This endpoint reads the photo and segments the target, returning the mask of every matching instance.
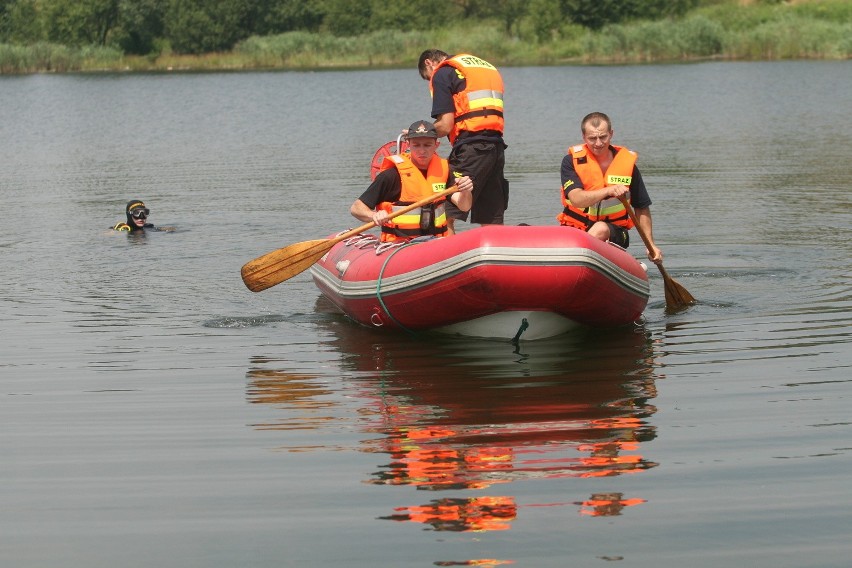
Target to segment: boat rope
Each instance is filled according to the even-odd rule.
[[[393,256],[401,250],[416,243],[406,242],[394,249],[387,257],[382,265],[382,266],[377,277],[376,296],[382,308],[389,318],[399,327],[413,336],[417,335],[414,331],[401,324],[398,320],[395,319],[388,309],[383,300],[381,294],[381,288],[382,278],[386,267]],[[376,254],[379,254],[378,249]]]
[[[349,246],[362,249],[378,243],[378,239],[372,235],[362,235],[358,234],[343,241],[346,246]]]
[[[518,331],[511,341],[512,344],[517,345],[522,334],[529,326],[527,318],[522,318],[522,321]]]

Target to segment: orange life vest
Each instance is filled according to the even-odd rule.
[[[448,65],[455,68],[457,73],[466,80],[466,89],[453,95],[455,110],[455,122],[452,130],[448,136],[453,143],[461,131],[475,132],[485,130],[493,130],[503,133],[504,129],[503,108],[503,99],[504,89],[502,77],[496,67],[484,60],[469,54],[460,54],[442,61],[435,69]],[[433,86],[430,80],[430,91]]]
[[[574,168],[582,182],[584,190],[600,189],[612,184],[630,185],[637,154],[623,147],[613,146],[617,151],[605,174],[596,159],[585,144],[569,147],[567,152],[572,158]],[[557,217],[561,224],[587,230],[594,222],[605,221],[629,229],[634,226],[622,203],[616,198],[608,198],[590,207],[581,209],[572,205],[566,195],[565,188],[561,188],[561,196],[564,209]]]
[[[398,201],[378,203],[377,208],[391,213],[429,196],[445,190],[449,172],[448,162],[436,154],[432,158],[427,169],[426,178],[406,154],[387,156],[382,164],[381,172],[395,166],[401,179],[401,194]],[[445,209],[445,199],[442,198],[426,206],[415,209],[392,219],[389,223],[381,227],[381,241],[386,242],[412,238],[423,235],[445,236],[447,229],[447,219]]]

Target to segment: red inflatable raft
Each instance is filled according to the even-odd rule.
[[[626,325],[640,318],[649,298],[649,284],[645,268],[623,249],[588,236],[580,230],[559,226],[503,226],[491,225],[465,231],[451,237],[418,239],[404,244],[382,244],[373,235],[360,235],[338,243],[310,269],[313,279],[323,294],[353,320],[368,327],[439,331],[472,336],[531,340],[554,336],[579,325],[597,327]]]

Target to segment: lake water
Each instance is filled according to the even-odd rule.
[[[0,559],[15,568],[348,566],[353,568],[455,566],[659,566],[844,567],[849,564],[852,517],[852,345],[852,169],[852,61],[503,69],[507,88],[507,175],[512,186],[507,223],[553,224],[558,210],[559,163],[566,147],[579,141],[579,120],[593,109],[612,115],[616,142],[635,149],[652,198],[656,237],[669,272],[701,302],[682,313],[666,314],[661,277],[651,266],[652,297],[642,321],[627,329],[583,332],[522,344],[458,338],[392,336],[353,325],[321,299],[307,272],[258,295],[245,290],[238,272],[243,263],[268,251],[358,225],[347,208],[367,185],[372,153],[408,124],[429,114],[429,92],[414,70],[0,77],[0,427]],[[178,230],[132,235],[110,231],[131,198],[145,199],[153,223]],[[636,233],[631,252],[643,256]]]

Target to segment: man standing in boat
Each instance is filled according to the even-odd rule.
[[[446,206],[450,202],[461,211],[467,211],[471,208],[473,183],[468,176],[457,177],[451,173],[447,161],[436,154],[438,146],[438,132],[430,121],[417,121],[410,126],[407,133],[409,153],[386,156],[380,171],[366,191],[351,205],[350,212],[354,217],[364,222],[374,222],[381,227],[381,240],[387,242],[409,239],[423,235],[446,236],[448,232]],[[457,192],[450,194],[449,199],[441,198],[427,205],[401,215],[388,219],[390,213],[454,186],[459,187]]]
[[[654,263],[662,263],[663,253],[654,243],[650,207],[651,201],[640,173],[636,165],[637,154],[624,147],[615,146],[610,143],[613,135],[612,122],[605,113],[593,112],[584,117],[581,123],[581,131],[584,143],[569,148],[561,164],[562,197],[563,211],[556,217],[562,225],[578,228],[603,241],[608,241],[627,249],[629,243],[629,229],[635,226],[619,197],[626,196],[634,210],[639,229],[649,238],[648,257]]]
[[[474,181],[473,203],[470,215],[471,222],[481,224],[503,224],[509,191],[508,182],[504,177],[504,155],[503,80],[495,66],[480,58],[469,54],[449,55],[441,50],[429,49],[420,54],[418,69],[422,78],[429,81],[433,100],[431,116],[435,119],[435,126],[439,137],[447,136],[453,145],[448,161],[455,176],[468,176]],[[447,210],[449,233],[454,233],[454,219],[467,220],[468,214],[449,205]]]

